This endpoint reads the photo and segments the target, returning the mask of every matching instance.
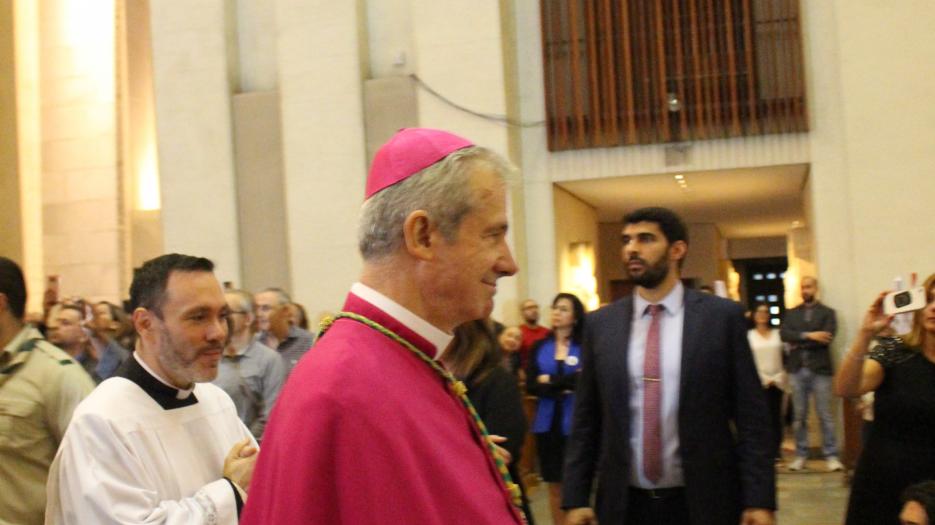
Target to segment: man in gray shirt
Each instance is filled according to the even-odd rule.
[[[289,306],[292,301],[288,293],[279,288],[268,288],[255,294],[254,301],[256,305],[257,325],[259,332],[256,338],[266,345],[276,350],[284,361],[287,377],[302,356],[307,352],[314,342],[314,336],[309,332],[297,326],[292,311]]]
[[[225,292],[225,298],[230,309],[230,338],[220,363],[218,374],[213,383],[228,393],[234,402],[239,416],[258,441],[260,441],[270,413],[285,379],[285,366],[279,354],[253,337],[251,327],[254,321],[254,307],[251,294],[237,289]]]
[[[836,312],[817,300],[818,282],[814,277],[806,276],[801,279],[802,304],[785,312],[780,332],[781,340],[789,344],[790,350],[786,365],[791,379],[793,394],[793,405],[795,418],[796,457],[789,466],[789,470],[796,471],[804,469],[809,448],[808,432],[807,427],[809,398],[814,396],[815,406],[822,432],[822,453],[825,458],[827,471],[842,471],[844,467],[837,457],[837,447],[831,397],[833,371],[831,362],[830,345],[836,333]]]

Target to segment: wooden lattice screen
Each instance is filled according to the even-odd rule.
[[[558,150],[720,138],[748,135],[807,131],[807,119],[798,0],[541,0],[545,83],[549,148]]]

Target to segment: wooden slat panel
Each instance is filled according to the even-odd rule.
[[[696,128],[695,133],[700,138],[706,138],[705,99],[703,89],[703,61],[700,40],[701,40],[699,20],[697,11],[696,0],[689,0],[689,5],[691,32],[691,45],[693,61],[693,67],[692,71],[694,80],[695,94],[695,124]]]
[[[726,41],[728,68],[728,78],[730,102],[731,128],[731,135],[740,135],[741,131],[739,109],[737,79],[738,74],[736,64],[736,60],[734,36],[734,29],[732,7],[732,0],[726,0],[724,3],[724,12],[726,28]]]
[[[590,106],[590,131],[589,136],[593,145],[604,145],[603,124],[601,120],[600,85],[598,72],[599,64],[595,7],[593,0],[584,0],[584,5],[586,25],[586,51],[588,67],[588,90]]]
[[[601,69],[604,73],[604,82],[602,92],[602,97],[606,102],[602,116],[608,124],[608,145],[615,145],[620,143],[617,99],[616,94],[616,79],[618,75],[616,64],[614,60],[613,19],[611,0],[601,0],[599,22],[602,37],[601,56]]]
[[[583,147],[586,142],[585,119],[585,111],[582,93],[580,62],[580,48],[578,20],[579,19],[578,4],[576,0],[568,1],[568,15],[570,47],[570,58],[571,68],[573,108],[575,127],[574,141],[576,146]]]
[[[633,89],[634,80],[632,51],[631,42],[632,35],[630,30],[629,3],[627,0],[621,0],[620,5],[620,20],[622,33],[621,38],[623,45],[624,96],[626,115],[626,143],[633,144],[638,141],[636,123],[636,118],[635,99]]]
[[[657,112],[660,117],[658,126],[662,140],[665,142],[671,141],[669,118],[669,112],[667,108],[668,93],[667,82],[665,44],[665,29],[663,17],[663,4],[662,0],[655,0],[654,11],[656,54],[657,71],[658,77],[657,93],[659,97],[657,103]]]
[[[744,31],[744,41],[745,51],[744,56],[747,73],[748,127],[748,133],[755,134],[759,132],[756,99],[757,101],[756,78],[756,65],[754,53],[753,30],[753,25],[754,21],[749,0],[742,0],[743,23]]]
[[[798,0],[638,0],[541,0],[547,129],[550,150],[703,139],[751,134],[800,131],[807,129],[807,121]],[[682,102],[679,112],[669,112],[668,101],[670,91]]]
[[[676,93],[682,107],[678,114],[679,118],[679,140],[685,140],[689,138],[685,83],[684,78],[686,73],[683,61],[683,50],[681,20],[681,15],[679,6],[680,0],[672,0],[673,37],[675,57]]]
[[[723,128],[722,107],[722,102],[720,90],[720,85],[717,74],[720,67],[717,38],[717,30],[715,20],[715,12],[713,0],[707,0],[706,5],[706,25],[709,49],[708,47],[710,60],[709,65],[709,84],[713,98],[711,102],[712,106],[712,122],[714,126],[716,136],[721,136]]]

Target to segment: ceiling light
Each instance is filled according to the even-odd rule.
[[[674,177],[675,179],[679,181],[683,181],[684,179],[684,175],[678,174],[677,173]]]

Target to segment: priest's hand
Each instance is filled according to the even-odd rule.
[[[231,480],[246,492],[249,488],[257,458],[258,449],[253,447],[249,438],[246,438],[233,446],[225,459],[223,470],[223,476]]]
[[[566,513],[565,525],[598,525],[597,519],[593,509],[586,507],[578,508],[569,509]]]

